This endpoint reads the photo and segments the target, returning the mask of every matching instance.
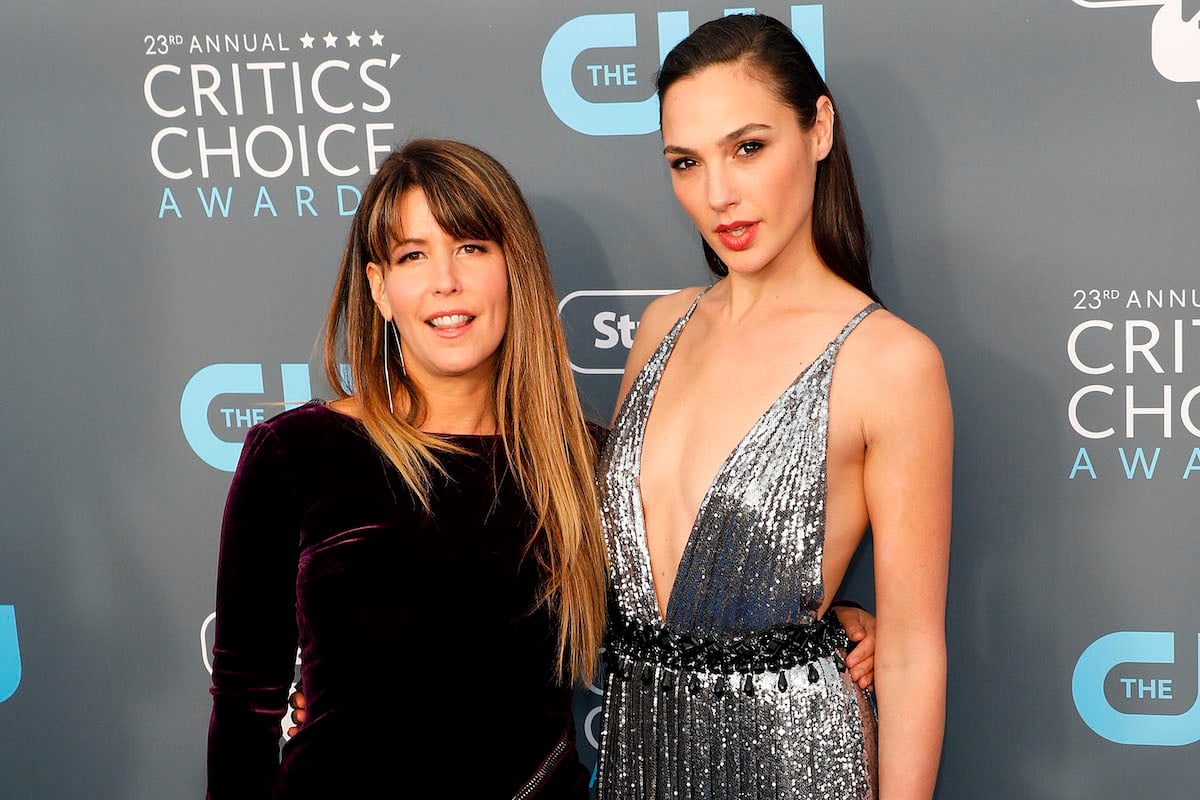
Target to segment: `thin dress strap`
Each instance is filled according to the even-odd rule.
[[[873,302],[865,307],[846,324],[839,335],[835,339],[833,343],[836,349],[840,349],[845,340],[862,321],[872,312],[882,307],[879,302]]]

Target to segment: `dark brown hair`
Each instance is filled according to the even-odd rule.
[[[767,84],[780,100],[794,109],[801,127],[807,131],[815,123],[818,99],[824,95],[833,103],[833,96],[804,47],[783,23],[767,15],[730,15],[703,24],[668,53],[656,80],[660,106],[671,85],[708,67],[720,64],[741,64]],[[873,299],[879,300],[871,283],[869,264],[870,245],[840,117],[835,112],[832,147],[826,158],[818,165],[813,204],[813,240],[818,255],[832,271]],[[728,268],[707,243],[703,242],[705,258],[711,271],[718,276],[728,275]]]

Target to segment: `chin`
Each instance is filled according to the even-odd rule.
[[[448,378],[466,378],[478,375],[482,373],[489,373],[494,374],[496,367],[495,363],[487,358],[476,359],[467,359],[448,361],[433,365],[436,373]]]
[[[741,257],[727,259],[722,256],[722,260],[725,264],[730,274],[747,275],[753,275],[763,270],[766,265],[761,258],[748,257],[746,254],[737,254]]]
[[[437,373],[448,378],[466,378],[475,375],[483,369],[483,364],[468,365],[453,364],[449,365],[442,365],[437,368]]]

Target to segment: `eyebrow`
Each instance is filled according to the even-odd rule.
[[[722,145],[727,145],[748,134],[753,132],[773,130],[770,125],[763,123],[750,123],[724,135],[718,142]],[[694,155],[695,151],[685,147],[667,144],[663,149],[663,155]]]
[[[404,238],[406,239],[394,240],[392,246],[393,249],[412,245],[422,245],[427,244],[427,240],[420,238]]]

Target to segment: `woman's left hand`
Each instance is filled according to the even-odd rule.
[[[875,618],[864,610],[849,606],[834,606],[833,610],[854,646],[845,659],[847,667],[855,684],[864,690],[872,688],[874,680],[874,659],[876,644],[875,636],[876,622]]]
[[[306,702],[301,685],[297,684],[294,691],[289,698],[289,705],[292,710],[290,715],[291,720],[294,724],[288,729],[287,734],[288,738],[294,737],[305,722],[306,716]]]

